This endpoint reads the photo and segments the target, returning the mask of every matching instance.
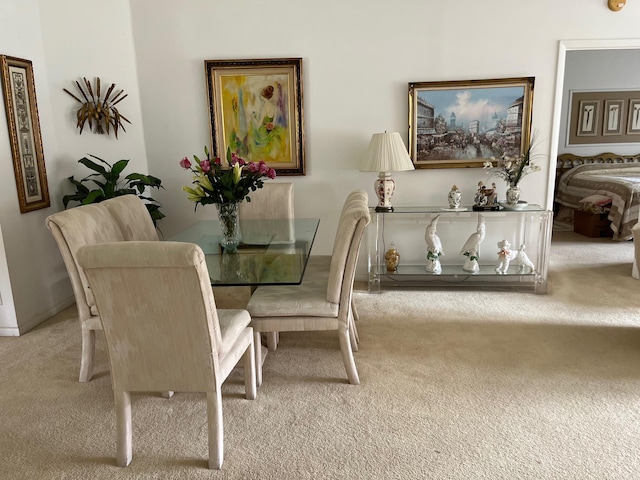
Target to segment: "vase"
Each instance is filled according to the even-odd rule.
[[[506,194],[506,204],[510,206],[513,206],[518,204],[520,198],[521,192],[520,188],[517,186],[511,186],[507,189]]]
[[[222,232],[222,238],[220,243],[225,252],[232,253],[236,252],[239,242],[238,214],[239,216],[238,208],[239,202],[232,202],[228,203],[216,203],[217,210]]]
[[[454,185],[450,191],[448,195],[448,199],[449,207],[452,209],[458,209],[460,208],[461,200],[461,193],[459,189],[458,189],[456,185]]]

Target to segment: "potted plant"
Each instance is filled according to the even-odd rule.
[[[166,216],[160,211],[161,205],[158,201],[144,194],[147,188],[162,188],[161,180],[155,177],[138,173],[130,173],[123,180],[120,176],[130,161],[125,159],[116,162],[112,165],[105,161],[93,155],[88,155],[105,165],[104,166],[86,157],[81,158],[78,162],[95,172],[78,181],[72,176],[67,179],[76,187],[76,192],[72,194],[63,196],[63,202],[65,210],[70,202],[78,202],[83,205],[102,202],[107,199],[128,194],[135,194],[143,200],[155,226],[158,221]],[[91,181],[94,185],[86,185]]]

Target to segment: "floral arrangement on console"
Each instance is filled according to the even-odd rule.
[[[497,154],[498,158],[493,157],[489,160],[485,161],[483,165],[483,169],[489,169],[492,176],[496,176],[502,179],[512,188],[517,187],[522,178],[530,173],[536,172],[540,170],[540,166],[533,163],[533,158],[539,155],[533,153],[536,143],[535,135],[532,135],[529,145],[519,157],[510,157],[505,154],[499,144],[495,143],[491,146]]]
[[[189,170],[194,173],[193,180],[194,187],[183,186],[182,188],[188,195],[189,200],[195,202],[197,209],[197,205],[238,203],[244,200],[250,202],[249,193],[263,187],[263,178],[275,179],[276,175],[275,170],[267,166],[264,161],[255,162],[244,160],[228,150],[226,160],[228,168],[224,166],[220,158],[210,159],[210,152],[205,145],[204,151],[207,158],[202,160],[194,154],[195,165],[185,156],[179,163],[182,168]]]

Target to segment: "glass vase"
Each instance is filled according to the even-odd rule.
[[[232,253],[236,252],[239,242],[238,211],[239,202],[232,202],[230,203],[216,203],[222,234],[222,238],[220,243],[225,252]]]
[[[517,186],[511,186],[507,189],[506,194],[506,204],[510,206],[512,206],[517,205],[520,199],[521,192],[520,188],[516,185]]]

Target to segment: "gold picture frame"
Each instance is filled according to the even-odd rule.
[[[0,69],[2,73],[2,86],[16,182],[20,211],[24,213],[50,206],[49,194],[38,113],[35,88],[32,61],[4,55],[0,55]]]
[[[305,175],[305,155],[303,117],[302,58],[283,58],[278,59],[228,60],[204,60],[208,94],[212,149],[214,156],[226,158],[228,152],[250,161],[263,161],[276,170],[277,175]]]
[[[409,151],[415,168],[481,168],[484,162],[500,152],[511,157],[519,157],[528,145],[530,137],[534,82],[534,77],[520,77],[482,80],[430,82],[419,82],[409,83]]]

